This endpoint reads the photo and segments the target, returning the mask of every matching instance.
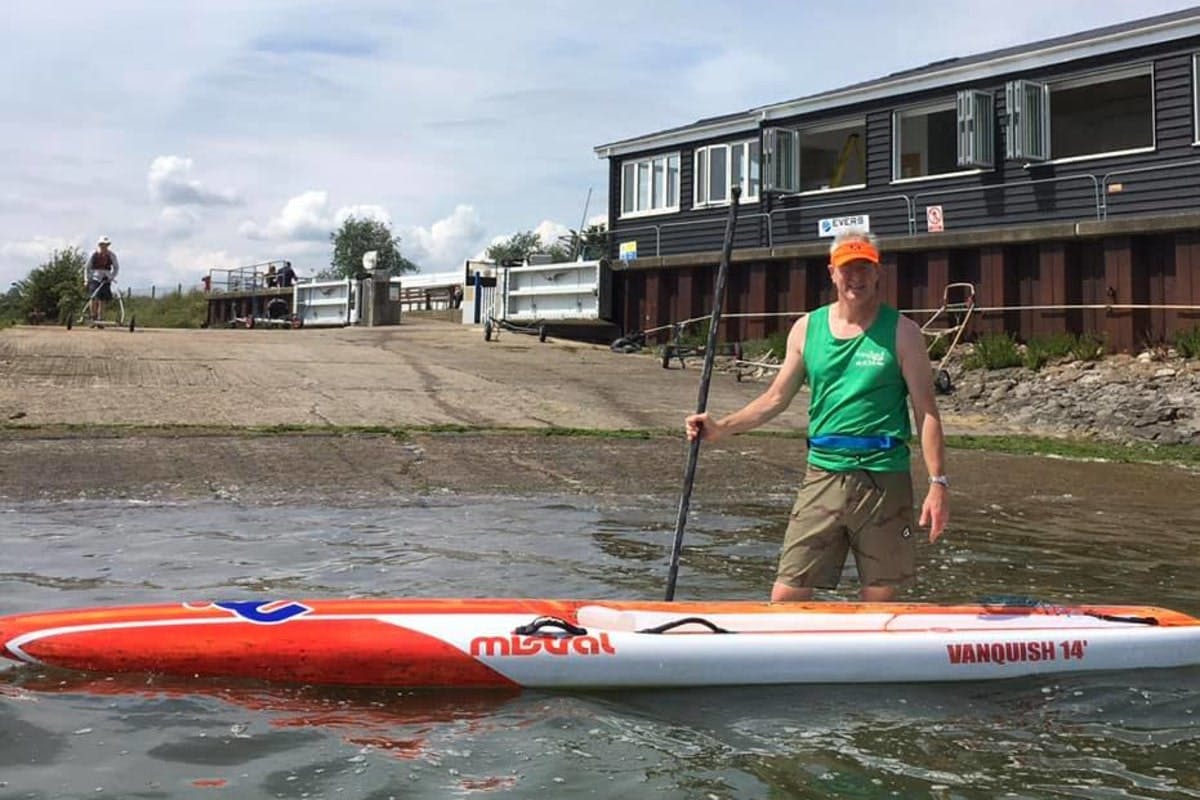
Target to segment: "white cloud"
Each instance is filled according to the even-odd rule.
[[[0,287],[23,276],[59,245],[91,246],[99,232],[114,237],[128,280],[165,280],[207,252],[233,266],[296,254],[298,264],[325,265],[329,257],[329,235],[349,213],[386,219],[401,238],[401,252],[428,270],[458,268],[461,260],[541,219],[566,222],[537,227],[548,239],[579,223],[584,189],[596,186],[588,210],[607,209],[608,163],[592,151],[596,145],[688,124],[705,117],[825,91],[940,59],[976,53],[1192,6],[1195,0],[1012,0],[1002,6],[974,0],[968,14],[947,14],[944,2],[863,0],[854,14],[873,23],[862,38],[868,59],[846,59],[844,8],[784,0],[760,0],[748,15],[727,4],[613,0],[605,6],[606,19],[623,34],[597,49],[575,19],[545,0],[528,0],[518,15],[507,5],[478,2],[402,4],[377,0],[259,0],[253,3],[208,3],[202,15],[182,3],[71,4],[70,15],[53,3],[7,3],[0,73],[21,78],[0,83],[0,243]],[[779,31],[804,32],[805,47],[780,46],[763,38],[763,19]],[[120,59],[91,58],[97,29]]]
[[[328,193],[322,190],[309,190],[288,200],[278,214],[263,225],[251,220],[244,221],[238,229],[242,237],[257,240],[328,242],[330,234],[336,231],[347,218],[374,219],[391,226],[391,217],[385,207],[368,204],[344,206],[331,211]]]
[[[474,253],[480,252],[486,236],[486,229],[474,207],[467,205],[458,205],[450,215],[435,222],[429,227],[409,227],[400,232],[402,254],[426,271],[436,271],[456,268]]]
[[[166,268],[140,277],[138,285],[182,283],[185,288],[199,284],[202,277],[208,275],[211,270],[233,269],[239,266],[255,263],[256,259],[249,256],[231,253],[224,249],[208,249],[183,245],[171,247],[166,256]]]
[[[241,204],[241,200],[233,190],[213,190],[208,188],[200,181],[192,178],[193,159],[170,155],[156,157],[151,164],[147,177],[147,184],[151,200],[169,207],[178,206],[224,206]]]
[[[366,204],[340,207],[334,215],[334,223],[333,228],[339,228],[347,219],[352,218],[363,220],[375,220],[390,227],[392,223],[391,215],[382,206]]]
[[[569,235],[571,230],[567,225],[549,220],[543,220],[534,230],[539,236],[544,246],[548,247],[557,243],[560,237]]]
[[[54,251],[63,251],[75,246],[84,249],[81,245],[79,239],[73,240],[60,237],[46,236],[39,235],[27,240],[6,242],[0,245],[0,258],[9,261],[28,264],[26,272],[48,261]],[[14,273],[8,280],[14,280],[20,276]]]
[[[195,233],[200,224],[200,218],[192,208],[178,206],[169,206],[162,209],[158,219],[158,230],[170,238],[187,238]]]

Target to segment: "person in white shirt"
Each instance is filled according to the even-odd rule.
[[[89,257],[86,264],[88,283],[87,289],[90,299],[90,316],[93,321],[103,319],[104,303],[112,300],[112,284],[120,270],[116,253],[110,249],[111,242],[107,236],[101,236],[97,243],[97,249]]]

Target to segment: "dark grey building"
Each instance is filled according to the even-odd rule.
[[[1129,349],[1200,323],[1200,315],[1181,306],[1200,306],[1200,14],[1199,8],[978,55],[946,60],[850,86],[598,146],[595,152],[609,161],[609,223],[615,255],[623,259],[618,280],[624,329],[647,329],[703,313],[728,211],[731,184],[743,190],[728,309],[745,312],[803,312],[827,299],[824,254],[832,234],[843,225],[866,227],[879,236],[896,270],[890,300],[903,308],[936,308],[946,282],[970,281],[983,307],[1078,306],[1079,310],[1042,317],[1001,310],[985,316],[981,330],[1008,329],[1022,336],[1057,330],[1105,332],[1115,349]],[[769,319],[731,325],[731,338],[752,338],[787,324]]]

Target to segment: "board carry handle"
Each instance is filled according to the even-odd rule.
[[[554,617],[540,617],[527,624],[519,626],[512,631],[515,635],[538,636],[576,636],[587,635],[587,629],[573,624],[565,620]],[[544,630],[548,628],[555,628],[558,630]]]

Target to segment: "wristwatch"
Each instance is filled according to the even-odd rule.
[[[929,476],[929,483],[942,485],[944,487],[949,488],[950,485],[948,476],[944,475],[935,475],[933,476]]]

